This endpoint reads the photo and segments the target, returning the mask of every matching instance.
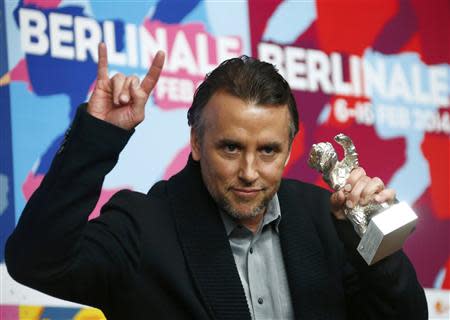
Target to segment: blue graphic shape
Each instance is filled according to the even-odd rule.
[[[45,307],[41,315],[40,314],[40,319],[68,319],[72,319],[78,314],[80,309],[72,308],[49,307]]]
[[[109,0],[107,1],[90,1],[90,6],[92,11],[92,15],[98,20],[115,20],[117,19],[127,23],[135,24],[138,23],[142,23],[151,11],[155,9],[155,1],[135,1],[131,2],[120,0]]]
[[[247,3],[242,1],[225,2],[217,1],[219,2],[205,1],[198,5],[204,7],[208,19],[206,19],[209,32],[217,36],[230,36],[240,35],[242,40],[243,54],[251,55],[250,41],[250,33],[248,17],[248,7]],[[230,17],[233,17],[231,24],[230,22]]]
[[[15,227],[15,207],[13,194],[14,184],[11,132],[10,99],[9,86],[0,86],[0,174],[0,263],[4,261],[4,249],[7,238]],[[8,60],[6,46],[6,35],[0,38],[0,76],[8,72]],[[5,15],[0,16],[0,30],[6,30],[6,26]],[[5,5],[3,1],[0,4],[0,12],[5,12]]]
[[[5,11],[1,11],[4,15],[6,22],[6,27],[4,35],[5,40],[10,39],[7,43],[8,61],[10,68],[18,64],[23,57],[23,55],[18,53],[22,52],[21,41],[15,41],[11,39],[21,39],[21,31],[17,26],[16,21],[14,17],[14,13],[17,7],[17,1],[2,1],[5,7]],[[2,65],[5,67],[8,65]]]
[[[438,273],[433,284],[433,288],[438,289],[442,289],[443,284],[445,279],[446,274],[446,270],[445,268],[441,268]]]
[[[44,97],[37,96],[28,90],[26,84],[21,82],[13,82],[10,86],[11,101],[14,101],[14,106],[11,110],[11,123],[14,134],[12,137],[12,151],[15,156],[14,163],[14,198],[16,210],[16,221],[25,205],[25,200],[22,190],[22,186],[31,170],[40,166],[43,162],[41,159],[46,156],[49,147],[60,133],[65,131],[70,122],[69,115],[69,101],[67,95],[63,94],[55,95]]]
[[[85,100],[90,87],[96,78],[97,64],[89,54],[86,61],[69,60],[52,57],[50,50],[42,56],[36,55],[26,54],[25,57],[27,63],[30,80],[34,93],[39,96],[49,96],[63,93],[69,97],[70,105],[69,118],[73,119],[77,107]],[[48,171],[51,161],[59,147],[64,131],[61,131],[56,137],[43,155],[36,173],[44,174]],[[43,10],[39,9],[48,19],[49,13],[60,13],[74,16],[82,16],[87,17],[84,13],[84,8],[77,6],[67,6]],[[114,21],[116,47],[119,52],[124,50],[124,23],[121,21]],[[16,24],[19,25],[18,20],[18,16],[20,8],[37,8],[32,5],[24,5],[22,0],[14,11]],[[49,38],[49,31],[47,27],[46,33]]]
[[[287,0],[279,5],[268,21],[263,37],[263,41],[272,41],[281,44],[290,44],[296,40],[300,34],[304,32],[316,18],[316,8],[315,1],[307,1]]]
[[[191,12],[200,1],[201,0],[161,0],[158,4],[154,13],[152,20],[157,20],[165,23],[172,24],[181,22],[186,15]]]
[[[418,111],[433,110],[437,110],[439,106],[420,103],[410,96],[400,96],[393,98],[387,93],[396,89],[389,85],[389,82],[392,77],[394,70],[403,70],[406,79],[412,96],[412,79],[414,78],[412,66],[420,69],[420,86],[424,92],[430,91],[429,82],[428,66],[423,63],[417,53],[408,53],[393,55],[386,55],[375,52],[371,50],[367,50],[364,55],[364,59],[370,64],[376,66],[380,62],[384,65],[384,69],[386,73],[386,89],[381,92],[378,90],[373,90],[371,98],[373,105],[376,119],[375,124],[375,129],[377,133],[381,138],[390,139],[397,137],[403,137],[406,141],[406,161],[402,167],[395,173],[390,182],[389,187],[397,190],[399,198],[403,199],[409,203],[414,203],[422,194],[430,184],[430,180],[428,163],[421,151],[421,145],[425,134],[423,130],[415,128],[416,120],[415,118]],[[402,126],[398,124],[402,121],[386,121],[386,106],[396,109],[395,115],[402,113],[406,116],[400,120],[405,121],[406,125]]]
[[[155,105],[152,94],[145,107],[145,120],[136,129],[136,131],[121,153],[118,163],[115,167],[106,177],[103,186],[104,189],[121,187],[133,187],[131,189],[147,193],[151,185],[161,179],[168,163],[172,161],[178,150],[189,143],[189,132],[190,128],[187,124],[185,108],[177,108],[173,110],[165,110]],[[122,67],[110,68],[110,76],[118,72],[126,74],[136,74],[141,80],[145,75],[147,70],[140,67],[134,68],[128,67]],[[135,174],[138,167],[139,174]],[[176,128],[176,134],[174,134],[174,128]],[[160,139],[156,137],[164,137],[164,139]],[[135,156],[139,153],[139,157]]]
[[[147,103],[145,110],[145,120],[137,127],[135,132],[125,148],[121,153],[118,163],[115,167],[106,177],[102,188],[112,188],[132,186],[133,190],[147,193],[152,184],[162,179],[168,164],[174,159],[176,154],[189,143],[189,135],[190,129],[187,124],[186,115],[186,109],[178,108],[171,110],[165,110],[157,107],[151,97]],[[176,134],[173,132],[176,128]]]
[[[10,205],[10,203],[8,199],[8,195],[10,192],[9,183],[9,179],[8,175],[0,173],[0,216],[2,216]]]
[[[206,1],[202,1],[196,6],[188,13],[186,15],[180,22],[184,24],[193,23],[197,23],[201,22],[202,23],[205,30],[211,33],[211,29],[207,16],[205,8]]]
[[[329,119],[331,112],[331,108],[330,104],[327,103],[323,108],[317,119],[317,124],[319,125],[323,125]]]

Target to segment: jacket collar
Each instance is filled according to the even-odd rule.
[[[334,289],[330,287],[330,280],[327,262],[318,231],[311,217],[314,214],[324,214],[318,212],[314,203],[324,199],[308,198],[302,191],[290,184],[283,181],[278,192],[283,218],[280,223],[280,239],[294,311],[296,319],[335,319],[340,316],[334,313],[332,302],[336,298]]]
[[[179,238],[189,268],[197,288],[207,309],[214,319],[251,319],[249,309],[230,246],[225,228],[217,207],[203,183],[199,164],[190,157],[188,163],[184,169],[169,180],[169,196]],[[280,226],[280,240],[289,283],[295,318],[310,319],[334,318],[326,304],[326,297],[329,282],[326,261],[317,232],[311,217],[311,209],[304,203],[311,203],[311,199],[302,199],[303,195],[282,181],[278,194],[282,215]]]
[[[251,318],[245,295],[234,260],[226,232],[217,207],[203,183],[199,164],[190,157],[187,166],[179,173],[169,180],[169,196],[175,219],[179,240],[183,249],[187,264],[202,299],[212,317],[216,319],[247,319]]]

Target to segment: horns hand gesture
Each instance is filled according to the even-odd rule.
[[[148,72],[141,83],[138,77],[134,76],[126,76],[120,73],[116,74],[110,79],[108,74],[107,50],[104,43],[100,43],[98,47],[98,68],[96,84],[92,95],[89,100],[87,110],[91,115],[95,117],[127,130],[135,128],[138,124],[144,120],[145,112],[145,105],[151,92],[155,86],[159,78],[164,62],[165,57],[163,51],[158,51],[153,60]]]

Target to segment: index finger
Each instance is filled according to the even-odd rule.
[[[100,80],[108,80],[108,72],[107,51],[106,46],[102,41],[98,46],[98,62],[97,79]]]
[[[149,70],[146,75],[141,84],[141,88],[149,95],[153,89],[157,82],[161,73],[165,58],[165,55],[163,51],[158,51],[153,60]]]

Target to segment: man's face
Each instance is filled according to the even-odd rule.
[[[289,140],[290,116],[287,106],[264,106],[249,104],[227,93],[218,92],[214,94],[205,107],[202,114],[203,128],[203,135],[199,138],[193,130],[191,134],[192,155],[195,161],[200,161],[202,175],[205,185],[220,208],[235,218],[244,220],[253,218],[265,212],[267,205],[278,189],[284,168],[288,160],[290,152]]]

